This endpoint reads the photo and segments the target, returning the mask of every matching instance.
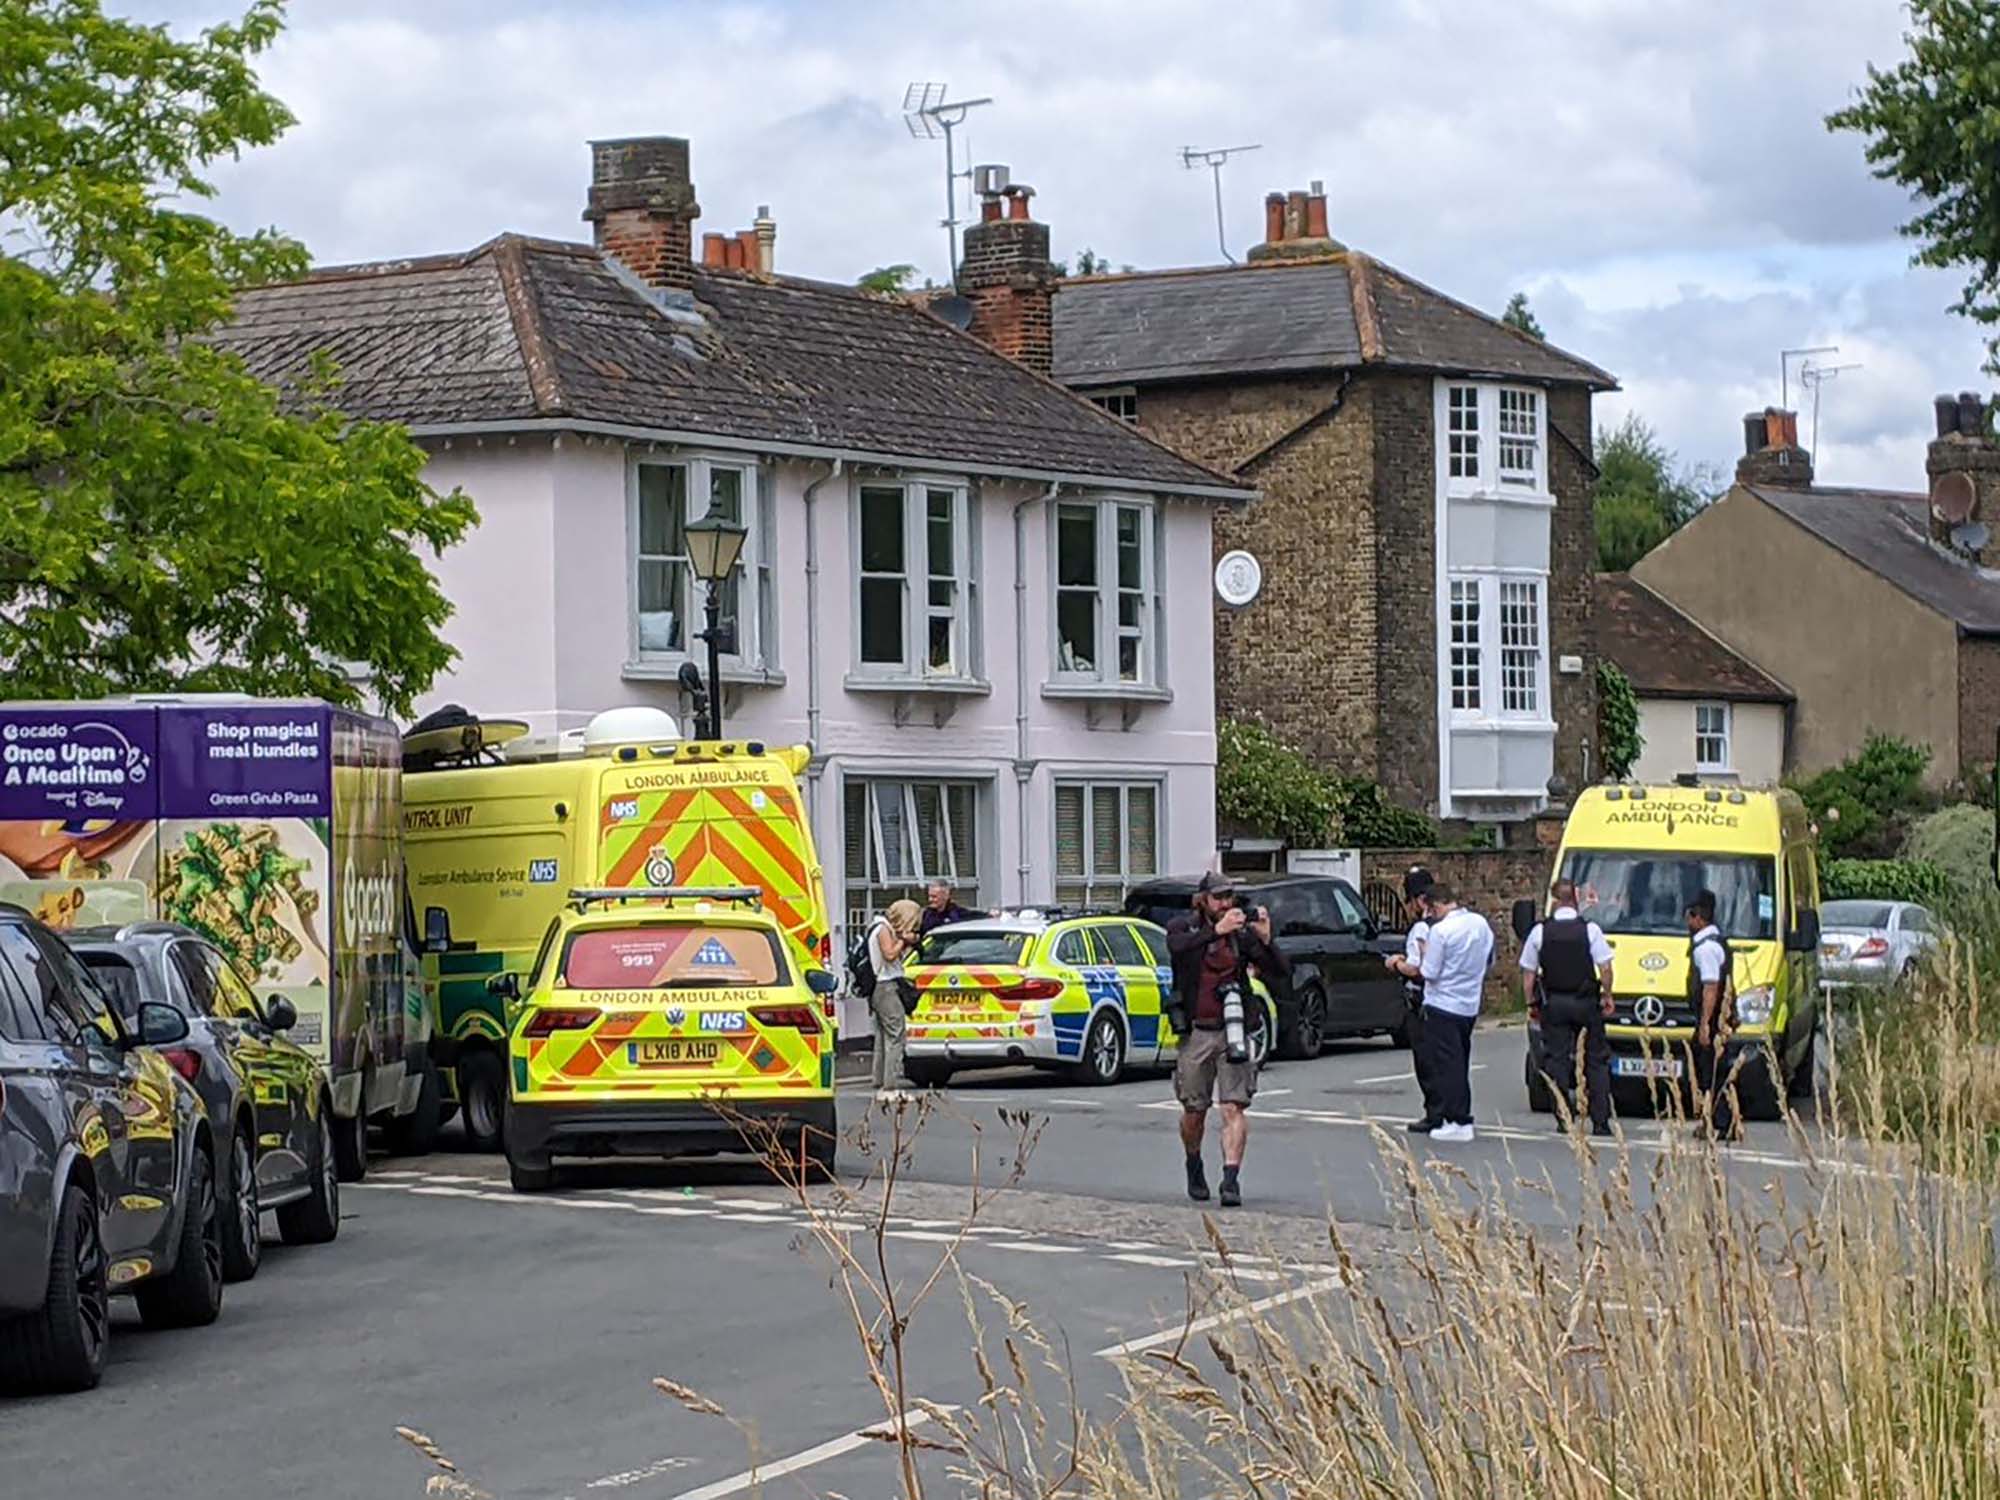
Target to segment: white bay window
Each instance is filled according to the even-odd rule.
[[[1444,388],[1439,421],[1444,438],[1444,469],[1448,493],[1456,495],[1488,494],[1507,497],[1547,498],[1548,492],[1546,457],[1546,404],[1542,392],[1536,388],[1479,383],[1448,383]]]
[[[632,648],[635,662],[670,665],[702,653],[703,643],[696,638],[704,619],[706,586],[694,577],[686,545],[686,525],[712,513],[746,527],[747,535],[734,570],[721,586],[719,605],[722,660],[727,667],[752,670],[768,668],[767,652],[775,637],[772,619],[771,547],[756,465],[747,459],[694,456],[670,461],[641,460],[633,465],[628,531],[631,554]]]
[[[1453,573],[1448,580],[1447,672],[1450,707],[1455,718],[1544,722],[1551,718],[1549,703],[1545,578],[1490,572]]]
[[[1159,685],[1159,604],[1156,511],[1149,502],[1109,500],[1058,502],[1053,512],[1055,673],[1058,683],[1147,689]]]
[[[965,680],[974,677],[973,629],[976,596],[968,496],[963,486],[924,480],[868,482],[858,488],[855,507],[856,601],[856,675],[894,681]]]

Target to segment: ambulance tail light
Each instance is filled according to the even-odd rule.
[[[529,1018],[522,1034],[528,1038],[545,1037],[559,1031],[588,1029],[601,1017],[601,1010],[589,1007],[552,1007],[535,1011]]]
[[[1052,1000],[1060,996],[1064,987],[1062,982],[1053,978],[1036,976],[1023,979],[1008,985],[996,988],[993,993],[996,998],[1009,1001],[1041,1001]]]
[[[789,1028],[805,1033],[817,1033],[821,1029],[822,1017],[812,1006],[755,1007],[751,1012],[752,1018],[761,1026],[768,1028]]]

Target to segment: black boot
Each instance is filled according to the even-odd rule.
[[[1239,1167],[1225,1164],[1219,1195],[1220,1206],[1229,1207],[1240,1206],[1242,1201],[1238,1178]]]
[[[1208,1201],[1210,1194],[1202,1158],[1198,1155],[1193,1155],[1186,1158],[1187,1188],[1189,1199],[1198,1202]]]

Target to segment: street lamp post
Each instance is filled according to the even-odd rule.
[[[720,674],[720,594],[739,557],[748,529],[712,510],[686,527],[684,532],[692,573],[706,585],[704,629],[696,635],[707,643],[707,723],[702,737],[713,741],[721,738],[722,710]]]

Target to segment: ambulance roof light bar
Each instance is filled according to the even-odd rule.
[[[709,901],[722,903],[763,905],[763,891],[754,887],[626,887],[622,888],[572,888],[567,899],[580,911],[593,904],[638,900],[668,902],[679,900]]]

